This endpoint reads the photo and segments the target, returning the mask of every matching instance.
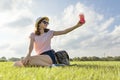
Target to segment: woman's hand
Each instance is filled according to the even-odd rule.
[[[30,55],[28,54],[24,59],[23,61],[22,59],[23,64],[26,65],[30,59]]]
[[[83,25],[84,23],[85,25],[85,19],[82,19],[75,25],[79,27]]]
[[[85,21],[84,14],[80,14],[79,17],[80,17],[80,21],[75,25],[78,27],[79,27],[84,24],[85,24]]]
[[[79,21],[76,25],[78,27],[82,26],[83,24],[82,25]]]

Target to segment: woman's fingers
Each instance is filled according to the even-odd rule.
[[[27,63],[29,60],[29,58],[25,58],[23,61],[23,64],[27,64]]]

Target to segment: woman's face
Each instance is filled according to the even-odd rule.
[[[40,23],[39,22],[39,26],[40,30],[42,27],[43,29],[47,28],[47,27],[49,23],[49,21],[45,19]]]

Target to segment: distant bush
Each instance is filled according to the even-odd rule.
[[[0,62],[6,62],[8,61],[4,59],[0,59]]]
[[[94,56],[90,57],[83,56],[85,57],[78,57],[70,58],[70,61],[120,61],[120,56],[119,56],[111,57],[113,56],[101,57],[102,58]],[[22,59],[24,59],[24,57],[18,58],[13,57],[8,59],[7,61],[6,57],[1,57],[0,60],[0,62],[13,61],[18,61]]]
[[[76,57],[70,60],[73,61],[120,61],[120,56],[111,57],[111,56],[99,58],[99,57],[94,56],[92,57]]]
[[[4,56],[0,58],[0,62],[7,62],[6,56],[5,58]]]
[[[9,58],[8,61],[19,61],[21,59],[13,57],[11,58]]]

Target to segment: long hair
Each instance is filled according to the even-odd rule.
[[[41,17],[39,21],[35,23],[35,35],[41,35],[39,27],[39,25],[42,21],[46,19],[47,20],[49,21],[49,18],[47,17],[42,17],[42,19]],[[45,28],[44,31],[45,33],[49,31],[49,29]]]

